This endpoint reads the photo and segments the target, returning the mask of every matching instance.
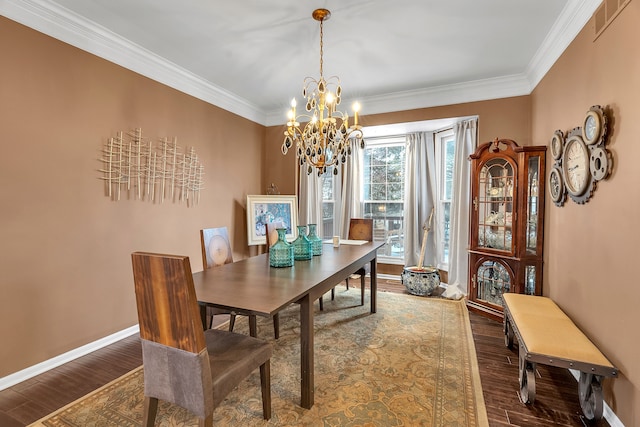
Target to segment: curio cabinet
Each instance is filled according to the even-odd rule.
[[[545,172],[545,158],[546,146],[520,146],[514,141],[507,139],[498,139],[482,144],[471,157],[471,195],[469,265],[469,285],[468,308],[495,319],[502,319],[503,303],[502,295],[506,292],[541,295],[542,281]]]

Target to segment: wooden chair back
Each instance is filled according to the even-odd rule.
[[[142,252],[133,252],[132,260],[136,299],[141,338],[147,340],[193,353],[199,353],[206,347],[199,309],[195,292],[189,258],[185,256],[166,255]]]
[[[201,240],[201,246],[203,265],[203,269],[207,269],[212,267],[234,262],[227,227],[219,227],[217,228],[209,228],[200,230]]]
[[[349,233],[348,238],[352,240],[362,240],[373,241],[373,219],[369,218],[351,218],[350,220]]]

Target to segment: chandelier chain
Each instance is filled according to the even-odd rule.
[[[320,21],[320,76],[322,79],[323,75],[323,22],[325,21]]]

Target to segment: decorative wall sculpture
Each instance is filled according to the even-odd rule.
[[[118,202],[121,198],[148,201],[154,203],[162,203],[167,200],[177,203],[185,203],[190,207],[198,204],[203,186],[204,166],[200,163],[193,147],[182,153],[175,136],[171,142],[165,137],[155,144],[149,138],[143,138],[142,129],[138,128],[125,134],[121,130],[116,137],[109,138],[103,150],[100,160],[104,166],[99,171],[104,175],[100,178],[105,181],[105,195]]]

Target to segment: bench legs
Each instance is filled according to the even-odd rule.
[[[512,327],[509,322],[506,315],[505,315],[503,320],[505,339],[505,346],[510,349],[513,349],[514,336],[514,332]]]
[[[603,376],[581,371],[578,386],[579,397],[581,408],[585,417],[589,420],[598,420],[602,418],[603,414],[603,393],[601,383]],[[523,346],[519,346],[519,374],[520,396],[523,403],[528,404],[533,404],[536,397],[535,377],[536,367],[536,363],[529,360]],[[514,342],[514,331],[512,326],[505,315],[504,324],[505,346],[512,350]]]
[[[579,385],[579,395],[581,408],[586,418],[590,420],[597,419],[601,419],[603,414],[603,396],[601,384],[601,376],[583,372],[580,372]]]
[[[520,347],[519,354],[519,373],[520,397],[525,404],[532,404],[535,400],[536,395],[535,382],[535,378],[536,364],[527,360],[525,352],[522,347]]]

